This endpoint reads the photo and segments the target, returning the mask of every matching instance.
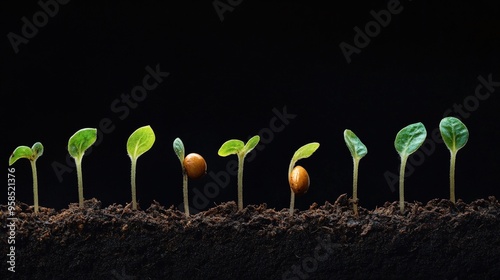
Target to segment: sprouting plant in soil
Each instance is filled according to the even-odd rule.
[[[182,170],[183,178],[183,196],[185,216],[190,216],[189,208],[188,195],[188,178],[192,179],[196,179],[200,178],[206,174],[207,166],[206,162],[202,156],[197,153],[191,153],[185,156],[185,148],[183,143],[180,138],[176,138],[173,142],[173,149],[180,161]]]
[[[298,196],[304,194],[308,191],[310,183],[310,178],[305,168],[299,165],[295,166],[298,160],[310,157],[319,147],[320,144],[316,142],[312,142],[302,146],[297,150],[295,152],[290,162],[288,173],[288,178],[291,191],[290,205],[289,212],[290,216],[292,216],[294,211],[295,200],[295,196]]]
[[[450,180],[450,200],[455,204],[455,166],[456,158],[458,151],[465,146],[469,138],[469,132],[467,128],[464,123],[457,118],[453,117],[446,117],[441,120],[439,126],[441,135],[443,140],[450,152],[450,168],[449,172]]]
[[[243,174],[244,162],[246,155],[252,151],[260,141],[260,136],[256,135],[252,137],[245,143],[243,141],[236,139],[232,139],[227,141],[223,143],[218,151],[218,155],[224,157],[232,154],[236,154],[238,158],[238,194],[238,209],[241,210],[243,209]]]
[[[347,146],[352,156],[353,160],[353,194],[352,198],[353,204],[353,210],[355,215],[358,216],[358,199],[357,195],[358,179],[359,161],[367,154],[367,149],[366,147],[357,136],[355,133],[348,129],[344,130],[344,139]]]
[[[404,176],[406,165],[407,160],[409,156],[417,150],[422,145],[425,140],[427,133],[425,126],[420,122],[414,123],[407,126],[402,129],[397,133],[394,144],[396,151],[399,153],[401,162],[400,168],[399,189],[400,212],[404,214]]]
[[[155,135],[150,125],[146,125],[138,128],[129,136],[127,143],[127,151],[129,156],[131,160],[131,182],[132,204],[132,209],[137,211],[136,179],[136,171],[137,161],[140,156],[146,152],[151,149],[155,141]]]
[[[70,138],[68,142],[68,151],[70,156],[74,158],[77,172],[79,202],[79,207],[83,207],[84,200],[83,191],[82,163],[82,160],[86,150],[92,145],[94,144],[97,138],[97,128],[82,128],[73,134]]]
[[[31,165],[32,173],[33,186],[34,206],[34,212],[36,215],[39,211],[38,190],[38,182],[37,175],[36,160],[43,154],[44,148],[40,142],[36,142],[31,148],[27,146],[19,146],[14,150],[9,159],[9,166],[15,163],[19,158],[25,158],[29,160]]]

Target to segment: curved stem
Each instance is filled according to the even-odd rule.
[[[133,210],[137,210],[136,190],[136,167],[137,159],[132,158],[131,161],[131,183],[132,201],[132,208]]]
[[[455,168],[456,156],[456,152],[451,152],[450,161],[450,199],[454,204],[455,202]]]
[[[36,215],[39,211],[38,196],[38,186],[37,175],[36,164],[36,160],[30,161],[31,163],[32,170],[33,186],[34,204],[34,211]]]
[[[238,209],[241,210],[243,209],[243,174],[244,160],[244,156],[238,155]]]
[[[83,207],[84,206],[83,187],[82,168],[82,159],[81,157],[79,158],[75,158],[76,167],[77,171],[78,189],[79,203],[79,207]]]
[[[399,181],[399,189],[400,211],[403,215],[404,211],[404,186],[405,168],[408,156],[401,156],[400,178]]]
[[[188,178],[187,173],[183,166],[183,191],[184,209],[185,215],[188,216],[190,215],[189,209],[188,192]]]

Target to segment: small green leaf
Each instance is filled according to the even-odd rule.
[[[297,150],[294,154],[291,160],[295,162],[301,159],[310,157],[319,147],[320,144],[316,142],[312,142],[304,145]]]
[[[405,127],[398,132],[395,139],[394,146],[398,153],[402,156],[407,156],[413,153],[422,145],[426,138],[427,134],[425,127],[421,122],[411,124]]]
[[[256,135],[254,136],[248,140],[243,149],[245,155],[247,154],[254,149],[259,142],[260,140],[260,136]]]
[[[32,149],[34,160],[38,159],[42,154],[43,156],[44,149],[43,145],[39,142],[37,142],[32,146],[31,150]]]
[[[175,153],[181,162],[183,162],[185,155],[185,149],[182,141],[180,138],[176,138],[173,143],[173,148]]]
[[[449,150],[455,152],[464,147],[468,140],[469,136],[469,132],[466,126],[458,118],[452,117],[446,117],[441,120],[439,126],[441,135],[445,143]]]
[[[74,158],[78,158],[83,157],[84,153],[90,146],[94,144],[97,138],[97,129],[93,128],[84,128],[79,130],[74,134],[70,138],[68,142],[68,150],[70,155]]]
[[[151,127],[152,126],[147,125],[139,128],[134,131],[130,136],[127,142],[127,151],[130,157],[136,159],[150,149],[153,145],[155,141],[155,136],[154,132]]]
[[[351,130],[347,129],[344,132],[344,139],[347,146],[353,158],[360,159],[366,155],[367,153],[367,149],[366,147],[361,141]]]
[[[25,158],[30,159],[32,155],[32,149],[27,146],[18,146],[11,155],[9,159],[9,166],[16,162],[17,160],[21,158]]]
[[[243,141],[235,139],[231,139],[223,143],[218,152],[219,157],[220,156],[225,157],[232,154],[237,154],[243,149],[245,145]]]

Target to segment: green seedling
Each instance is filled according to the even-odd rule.
[[[290,205],[289,212],[290,216],[292,216],[294,211],[295,199],[295,195],[301,195],[307,192],[310,182],[309,176],[306,170],[301,166],[295,166],[298,160],[310,157],[319,147],[320,144],[316,142],[311,142],[300,147],[294,154],[290,162],[288,172],[288,178],[291,191]]]
[[[236,154],[238,158],[238,209],[241,210],[243,209],[243,174],[244,160],[247,154],[253,150],[260,141],[260,137],[257,135],[249,139],[246,144],[242,140],[232,139],[227,141],[223,143],[218,152],[219,156],[225,157],[232,154]]]
[[[94,144],[97,138],[97,128],[84,128],[79,130],[74,134],[70,138],[68,142],[68,151],[70,156],[74,158],[77,172],[78,186],[79,203],[79,207],[83,207],[84,198],[83,193],[83,188],[82,165],[82,160],[86,150],[92,145]]]
[[[425,126],[420,122],[406,126],[397,133],[394,144],[396,151],[399,153],[401,161],[400,171],[399,188],[400,211],[404,214],[404,176],[406,165],[407,160],[409,156],[417,150],[422,145],[425,140],[427,133]]]
[[[359,162],[367,153],[367,149],[365,145],[361,141],[351,130],[347,129],[344,132],[344,139],[347,146],[352,156],[353,160],[353,199],[352,197],[353,203],[353,210],[355,215],[358,216],[358,199],[357,195],[358,177]]]
[[[36,142],[30,149],[28,146],[19,146],[14,150],[9,159],[9,166],[15,163],[18,159],[22,158],[26,158],[30,161],[31,165],[32,173],[33,184],[34,206],[34,214],[38,214],[39,210],[38,193],[38,185],[36,164],[36,160],[43,154],[44,148],[40,142]]]
[[[466,144],[468,140],[469,136],[469,132],[467,128],[458,118],[452,117],[446,117],[441,120],[439,126],[441,135],[443,140],[450,152],[450,169],[449,173],[450,179],[450,200],[455,204],[455,168],[456,156],[459,149],[463,148]]]
[[[183,142],[180,138],[176,138],[173,143],[173,149],[180,161],[183,175],[183,195],[185,215],[189,216],[188,187],[188,178],[197,179],[201,177],[206,174],[207,167],[206,162],[201,155],[195,153],[191,153],[185,156],[185,150]]]
[[[132,209],[137,211],[136,180],[136,171],[137,161],[140,156],[146,152],[151,149],[155,141],[155,135],[150,125],[146,125],[139,128],[134,131],[129,137],[127,143],[127,151],[129,156],[131,160],[131,182],[132,204]]]

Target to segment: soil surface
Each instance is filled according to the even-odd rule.
[[[228,202],[189,217],[173,207],[165,207],[156,202],[145,208],[133,211],[130,206],[114,204],[104,208],[97,199],[86,200],[83,209],[75,203],[60,211],[42,207],[36,216],[33,212],[33,207],[17,201],[15,231],[11,231],[8,208],[4,205],[0,206],[3,231],[0,233],[2,262],[1,279],[240,279],[481,279],[500,279],[500,205],[495,196],[466,203],[460,200],[454,204],[444,199],[434,199],[427,203],[407,202],[404,215],[400,213],[398,202],[386,202],[383,207],[370,210],[359,207],[359,217],[354,216],[348,197],[344,193],[334,203],[314,204],[307,210],[296,210],[294,216],[290,217],[287,208],[279,211],[264,205],[250,205],[239,212],[234,202]],[[15,232],[15,272],[9,271],[8,254],[12,254],[8,239],[11,232]]]

